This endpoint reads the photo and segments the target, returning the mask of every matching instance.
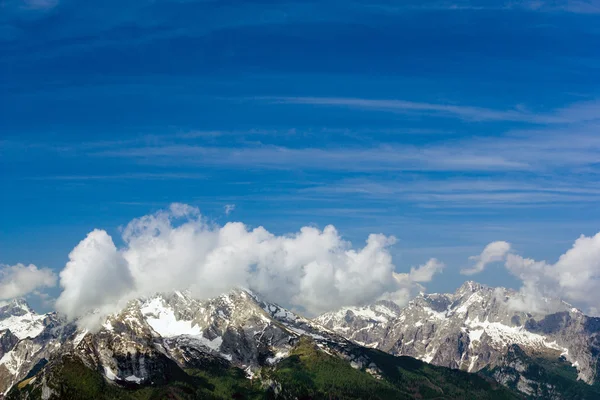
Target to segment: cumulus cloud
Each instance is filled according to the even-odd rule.
[[[514,275],[523,281],[523,286],[521,290],[528,304],[538,308],[547,306],[540,301],[545,297],[558,297],[588,308],[588,312],[593,313],[600,301],[600,247],[600,233],[590,237],[581,235],[567,252],[560,256],[557,262],[553,264],[543,261],[538,261],[518,255],[511,254],[507,257],[506,268]]]
[[[94,230],[71,251],[68,262],[60,274],[60,284],[63,290],[56,302],[57,309],[72,318],[87,317],[90,311],[96,311],[101,314],[111,311],[115,308],[122,306],[127,294],[135,288],[135,283],[126,261],[113,243],[112,239],[104,230]]]
[[[510,243],[503,241],[498,241],[490,243],[486,246],[480,255],[476,256],[472,256],[468,258],[476,263],[470,268],[461,269],[461,274],[466,275],[473,275],[482,272],[490,263],[504,261],[504,260],[511,249]]]
[[[467,274],[482,271],[489,262],[505,260],[505,267],[513,275],[523,282],[518,294],[507,300],[512,308],[516,310],[542,314],[546,314],[564,310],[569,306],[559,299],[571,302],[583,308],[589,315],[597,315],[600,302],[600,249],[600,232],[590,237],[582,235],[576,240],[571,248],[567,251],[554,263],[539,261],[516,254],[510,252],[510,245],[505,242],[494,242],[489,244],[479,256],[471,257],[477,262],[472,269],[460,271]]]
[[[436,274],[441,273],[445,266],[443,263],[432,257],[428,262],[417,267],[411,267],[410,272],[408,273],[393,273],[393,276],[396,282],[395,288],[392,292],[387,292],[380,296],[380,299],[390,300],[395,302],[400,305],[404,305],[417,294],[425,290],[425,288],[421,283],[430,282]]]
[[[302,227],[298,232],[280,236],[272,234],[262,227],[252,229],[240,222],[230,222],[221,227],[204,220],[197,208],[175,203],[168,210],[134,219],[122,231],[123,247],[118,250],[106,231],[97,230],[90,233],[70,254],[70,261],[60,275],[63,292],[57,301],[57,308],[72,318],[88,316],[90,310],[97,310],[97,316],[118,310],[129,299],[161,292],[188,289],[198,298],[208,298],[238,286],[247,287],[262,294],[269,300],[302,310],[312,315],[350,305],[364,304],[381,298],[383,294],[400,302],[408,301],[407,294],[429,281],[444,266],[435,259],[405,274],[397,274],[388,248],[395,243],[395,238],[376,234],[369,235],[363,248],[356,249],[341,237],[334,226],[327,226],[322,230],[312,227]]]
[[[421,282],[430,282],[436,274],[442,271],[445,266],[443,263],[432,257],[427,263],[416,268],[412,267],[408,276],[408,281]],[[397,277],[400,274],[396,274]]]
[[[55,286],[57,278],[54,272],[47,268],[39,268],[32,264],[26,266],[20,263],[12,266],[0,264],[0,300],[5,300],[25,296],[39,289]]]

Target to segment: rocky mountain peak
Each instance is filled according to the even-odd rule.
[[[452,294],[422,294],[413,299],[392,318],[378,321],[365,313],[353,312],[349,319],[349,309],[345,308],[316,318],[319,323],[355,342],[397,355],[407,355],[438,365],[474,372],[502,364],[509,348],[516,346],[525,353],[538,357],[542,354],[553,362],[562,360],[568,368],[577,369],[578,378],[590,383],[595,381],[597,375],[600,349],[596,337],[600,337],[600,325],[593,323],[597,319],[585,316],[579,311],[557,299],[542,299],[550,311],[527,309],[527,302],[521,293],[505,288],[493,288],[468,280]],[[590,334],[590,326],[597,327],[594,334]],[[371,306],[361,308],[369,310]]]
[[[120,382],[134,382],[138,383],[154,381],[160,377],[162,370],[149,371],[147,367],[148,360],[171,359],[184,366],[192,367],[200,354],[226,361],[251,373],[262,366],[275,363],[290,351],[300,336],[307,335],[316,340],[347,342],[342,338],[335,335],[314,323],[275,304],[263,301],[259,296],[246,289],[239,288],[206,300],[195,298],[191,292],[179,291],[159,294],[131,301],[122,311],[108,317],[98,332],[91,333],[83,330],[74,333],[65,348],[72,348],[75,353],[93,368],[104,372],[107,379]],[[126,369],[122,360],[128,360]]]
[[[16,317],[21,316],[28,314],[35,314],[25,299],[21,298],[11,300],[7,305],[0,307],[0,320],[8,318],[12,316]]]
[[[490,288],[487,286],[474,281],[466,281],[456,290],[455,294],[458,295],[463,295],[468,293],[472,293],[486,289]]]
[[[27,337],[36,337],[43,331],[46,325],[44,322],[48,315],[43,314],[41,315],[32,310],[24,299],[15,299],[8,304],[0,308],[0,330],[9,330],[20,339],[23,339]]]

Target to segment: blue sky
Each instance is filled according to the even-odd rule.
[[[4,0],[0,6],[0,166],[3,191],[0,212],[0,264],[30,263],[62,270],[72,249],[93,228],[102,228],[118,238],[118,227],[177,201],[199,207],[214,222],[239,221],[280,234],[297,231],[301,226],[334,224],[344,237],[360,247],[370,232],[397,236],[392,252],[399,272],[435,257],[448,265],[442,275],[426,286],[431,291],[452,291],[466,279],[458,272],[491,241],[506,240],[524,256],[554,262],[581,234],[592,235],[599,231],[600,115],[600,4],[596,1],[431,1],[405,2],[383,1],[151,1],[86,3],[69,0]],[[520,284],[502,268],[489,268],[473,279],[490,284],[516,287]],[[227,204],[236,206],[227,216],[223,209]]]

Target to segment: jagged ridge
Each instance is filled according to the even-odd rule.
[[[302,340],[309,340],[317,351],[335,360],[341,374],[347,371],[343,365],[377,382],[389,382],[375,385],[391,385],[391,372],[404,367],[400,361],[383,353],[375,353],[309,320],[294,314],[275,304],[265,302],[247,290],[236,290],[208,301],[198,301],[185,292],[176,292],[133,301],[119,313],[108,317],[98,332],[80,330],[51,313],[42,317],[48,322],[37,336],[20,339],[0,360],[0,365],[6,360],[13,360],[10,378],[5,381],[5,391],[12,385],[11,398],[55,398],[73,390],[73,376],[64,377],[60,374],[87,368],[81,378],[90,383],[96,392],[107,392],[102,387],[130,390],[174,390],[178,392],[196,385],[194,376],[206,375],[207,366],[219,366],[219,371],[239,370],[243,379],[252,378],[261,383],[260,389],[237,382],[247,390],[282,395],[296,391],[294,380],[278,373],[280,363],[296,355]],[[451,379],[435,390],[459,390],[451,380],[462,381],[464,376],[448,372]],[[320,372],[310,380],[310,390],[322,391],[322,379],[331,375]],[[410,382],[419,382],[418,376],[425,373],[420,366],[411,365]],[[428,385],[416,384],[413,394],[403,392],[406,397],[422,396]],[[305,365],[311,375],[323,370],[316,358],[313,364]],[[511,393],[500,391],[486,383],[489,393],[502,394],[502,398],[512,398]],[[479,390],[477,398],[492,398]],[[132,395],[116,391],[115,398]],[[36,321],[43,316],[33,316],[31,320]],[[485,381],[473,376],[482,385]]]
[[[511,346],[516,345],[534,358],[554,361],[573,371],[573,376],[590,384],[595,384],[598,373],[600,319],[586,316],[568,304],[555,299],[549,299],[557,311],[551,314],[517,311],[515,306],[520,299],[520,293],[503,288],[492,288],[472,282],[466,282],[454,294],[423,294],[414,299],[403,309],[386,308],[383,312],[381,303],[359,308],[348,308],[319,316],[315,321],[355,342],[396,355],[407,355],[438,365],[473,372],[503,366],[506,361],[505,355]],[[535,383],[528,385],[524,383],[518,387],[524,392],[535,391]]]

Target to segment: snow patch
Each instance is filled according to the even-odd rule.
[[[115,331],[114,330],[114,327],[113,327],[111,322],[108,320],[103,324],[103,328],[108,331],[111,332]]]
[[[20,366],[20,363],[18,359],[16,359],[13,351],[4,354],[2,358],[0,360],[0,365],[4,365],[7,368],[11,375],[15,375],[18,371],[18,367]]]
[[[314,338],[315,339],[326,340],[326,338],[320,335],[311,333],[304,330],[287,325],[286,324],[286,328],[297,334],[301,336],[304,335],[310,336]]]
[[[469,331],[469,336],[470,340],[479,340],[484,331],[490,338],[492,343],[502,347],[506,347],[512,344],[521,344],[530,347],[543,347],[563,351],[564,349],[555,342],[548,342],[546,337],[535,333],[529,332],[523,326],[515,327],[509,326],[496,322],[489,322],[489,320],[481,321],[478,318],[474,319],[468,319],[465,323],[469,328],[474,329]]]
[[[484,329],[472,329],[474,330],[469,330],[468,334],[469,336],[469,340],[470,342],[469,347],[472,348],[472,346],[473,342],[482,340],[481,339],[481,337],[485,331]]]
[[[138,377],[134,375],[129,375],[131,376],[124,377],[125,381],[132,382],[134,382],[138,384],[142,382],[143,379]]]
[[[105,375],[109,380],[114,381],[119,378],[117,376],[110,367],[106,366],[104,366],[104,371]]]
[[[286,357],[289,353],[286,351],[280,351],[275,354],[274,357],[270,357],[266,359],[267,364],[272,365],[276,364],[278,362],[282,359]]]
[[[151,326],[153,330],[163,337],[173,337],[183,335],[199,336],[203,332],[197,324],[193,325],[193,321],[179,320],[175,317],[173,310],[164,306],[163,302],[159,299],[155,298],[141,308],[142,313],[146,319],[147,323]]]
[[[483,298],[480,293],[476,292],[469,296],[469,298],[454,312],[462,314],[467,313],[469,307],[475,303],[483,302]]]
[[[0,330],[4,330],[7,329],[19,339],[34,338],[41,334],[45,327],[43,322],[47,315],[40,315],[32,313],[28,313],[20,316],[11,316],[0,321]]]
[[[222,337],[218,336],[211,340],[206,338],[202,336],[199,336],[195,338],[202,344],[212,350],[217,351],[219,350],[221,345],[223,341]]]
[[[73,342],[74,347],[77,347],[87,334],[89,330],[85,329],[84,330],[78,333],[74,339]]]
[[[274,318],[287,320],[292,321],[296,321],[297,317],[292,313],[275,305],[269,304],[268,305],[265,309],[265,311],[269,312]]]
[[[472,372],[474,368],[479,357],[479,355],[474,355],[476,356],[471,357],[469,366],[467,371],[470,372]]]
[[[434,319],[439,320],[444,320],[448,317],[447,316],[445,312],[438,312],[428,307],[423,307],[423,309],[428,315]]]

